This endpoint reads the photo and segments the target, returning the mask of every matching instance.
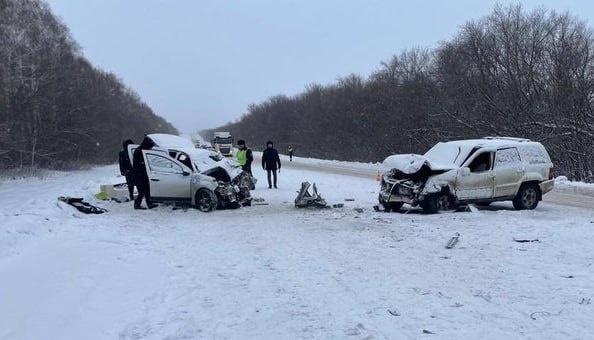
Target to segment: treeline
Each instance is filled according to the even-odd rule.
[[[132,138],[139,142],[145,133],[156,132],[176,133],[176,129],[162,118],[155,115],[135,92],[123,85],[122,81],[112,74],[95,69],[81,54],[79,48],[66,27],[51,12],[47,4],[38,0],[0,0],[0,168],[34,167],[71,168],[87,163],[95,164],[115,161],[123,139]]]
[[[594,92],[594,48],[592,30],[574,16],[539,9],[528,13],[518,6],[496,6],[491,14],[479,20],[467,22],[450,41],[443,42],[434,50],[415,48],[394,56],[366,79],[356,75],[345,77],[328,86],[310,85],[297,97],[275,96],[262,103],[250,105],[239,121],[216,129],[230,131],[238,138],[247,139],[254,149],[261,149],[267,139],[272,139],[281,152],[290,144],[295,147],[297,156],[376,162],[394,153],[422,153],[438,141],[489,136],[512,136],[529,138],[543,143],[551,153],[557,172],[575,179],[592,181],[594,136],[593,108]],[[202,135],[209,136],[211,131],[204,131]]]

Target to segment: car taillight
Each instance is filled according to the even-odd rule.
[[[548,175],[549,180],[555,179],[554,178],[554,168],[552,165],[549,170],[549,177]]]

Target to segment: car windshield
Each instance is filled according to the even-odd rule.
[[[438,164],[452,164],[459,165],[463,161],[463,157],[461,157],[462,150],[461,146],[455,144],[447,143],[442,143],[440,142],[435,145],[424,154],[425,157],[433,163]]]
[[[215,139],[215,143],[220,144],[232,144],[233,142],[233,138],[231,137],[216,137]]]

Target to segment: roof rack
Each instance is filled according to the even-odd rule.
[[[520,142],[527,142],[531,141],[530,139],[513,137],[509,137],[491,136],[485,136],[487,137],[483,137],[483,139],[496,140],[504,140]]]

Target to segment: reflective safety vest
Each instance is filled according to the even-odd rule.
[[[243,166],[246,164],[247,160],[247,155],[246,157],[247,151],[247,149],[239,149],[237,153],[237,160],[240,165]]]
[[[293,148],[292,147],[288,147],[288,152],[291,153],[293,152]]]

